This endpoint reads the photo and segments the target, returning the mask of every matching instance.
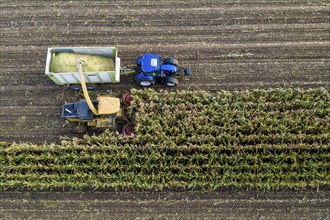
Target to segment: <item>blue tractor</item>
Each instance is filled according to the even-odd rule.
[[[149,87],[156,83],[163,84],[169,87],[175,87],[178,83],[178,79],[175,77],[183,70],[185,75],[190,75],[190,68],[178,68],[178,61],[173,58],[166,58],[161,61],[161,56],[156,54],[146,53],[136,59],[137,69],[137,73],[135,76],[135,80],[140,86],[145,87]]]

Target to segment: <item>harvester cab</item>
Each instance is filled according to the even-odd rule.
[[[181,71],[184,71],[184,75],[190,75],[190,68],[178,68],[178,61],[173,58],[167,58],[162,61],[160,55],[147,53],[142,56],[136,59],[137,69],[137,73],[135,76],[135,80],[140,86],[145,87],[149,87],[155,83],[164,84],[169,87],[173,87],[179,84],[177,77]]]
[[[130,135],[134,133],[133,125],[127,114],[127,107],[129,106],[132,99],[131,95],[127,93],[123,95],[122,99],[117,98],[109,95],[102,95],[97,97],[97,100],[91,101],[90,97],[88,93],[82,70],[83,59],[78,59],[76,64],[80,77],[81,86],[83,90],[84,94],[85,100],[76,101],[71,103],[64,104],[62,107],[62,113],[61,117],[65,119],[70,122],[76,122],[78,125],[74,129],[75,133],[87,133],[87,127],[92,127],[100,129],[112,128],[112,129],[124,134],[125,135]]]

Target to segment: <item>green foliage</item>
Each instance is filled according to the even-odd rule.
[[[78,189],[83,187],[125,189],[147,189],[160,190],[164,188],[177,189],[195,189],[214,190],[220,187],[234,187],[255,188],[265,190],[272,189],[316,187],[329,185],[330,181],[329,171],[330,151],[330,93],[324,89],[274,89],[270,90],[236,91],[223,91],[216,93],[203,91],[157,92],[153,90],[131,90],[134,98],[130,111],[135,112],[137,137],[122,137],[108,131],[98,136],[89,136],[71,141],[63,141],[61,145],[50,145],[14,144],[0,143],[0,185],[2,189],[13,188],[49,189],[63,187]]]

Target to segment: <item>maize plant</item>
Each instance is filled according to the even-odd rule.
[[[101,189],[137,189],[141,190],[188,189],[216,190],[220,187],[257,188],[265,190],[270,189],[317,187],[330,185],[329,169],[330,153],[330,95],[329,90],[321,89],[280,89],[241,91],[220,91],[215,93],[204,91],[181,91],[177,92],[146,90],[132,90],[134,99],[129,110],[132,114],[136,124],[135,128],[137,135],[133,137],[123,137],[107,131],[98,136],[86,136],[82,139],[66,140],[61,145],[51,144],[35,145],[0,142],[0,186],[3,190],[26,188],[39,190],[65,187],[76,189],[88,188]]]

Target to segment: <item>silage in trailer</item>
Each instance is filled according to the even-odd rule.
[[[53,56],[52,61],[50,67],[51,72],[56,73],[72,72],[76,72],[77,70],[76,63],[78,58],[81,58],[83,61],[84,72],[91,72],[110,71],[114,71],[115,67],[113,59],[108,57],[104,57],[96,55],[78,53],[66,52],[61,52],[59,53],[53,53]]]

